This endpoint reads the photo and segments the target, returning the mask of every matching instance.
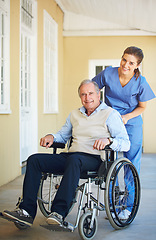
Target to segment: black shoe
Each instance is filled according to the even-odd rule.
[[[14,211],[10,211],[6,210],[3,212],[2,213],[4,217],[11,221],[15,221],[13,222],[17,221],[21,223],[25,224],[29,226],[32,226],[33,222],[33,218],[28,214],[24,214],[22,209],[18,209]]]
[[[61,225],[63,222],[63,217],[59,214],[55,212],[52,212],[48,218],[47,218],[46,222],[50,225],[50,224],[54,224]]]

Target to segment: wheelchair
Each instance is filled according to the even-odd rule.
[[[97,172],[92,172],[82,173],[81,179],[82,179],[83,183],[77,187],[73,201],[72,200],[70,211],[73,209],[75,203],[79,202],[77,214],[75,224],[72,224],[65,221],[63,222],[62,227],[69,229],[70,231],[74,231],[77,227],[80,235],[82,239],[93,239],[97,233],[98,225],[97,217],[101,211],[106,211],[107,216],[109,221],[113,228],[117,230],[125,228],[132,223],[138,211],[139,206],[140,202],[140,182],[138,174],[136,169],[132,163],[127,159],[123,157],[118,159],[118,153],[113,151],[110,147],[106,147],[104,151],[104,158],[102,164]],[[51,214],[51,209],[52,203],[59,186],[62,176],[47,173],[43,173],[39,189],[38,196],[38,204],[41,211],[46,218]],[[55,143],[52,145],[53,149],[53,153],[56,153],[57,148],[64,148],[65,144]],[[124,219],[120,217],[121,214],[124,210],[128,210],[128,216]],[[92,189],[92,184],[95,184],[97,193],[96,192],[97,197],[93,196]],[[100,198],[101,192],[104,196],[104,202],[100,202]],[[78,200],[78,194],[79,196],[79,201]]]
[[[124,157],[118,158],[118,153],[113,151],[111,148],[107,147],[103,150],[104,155],[103,160],[99,169],[97,172],[87,172],[81,174],[82,183],[77,188],[75,192],[75,196],[71,204],[70,210],[71,212],[76,202],[78,205],[78,209],[75,222],[74,224],[64,221],[61,227],[65,228],[73,232],[78,226],[78,231],[82,239],[93,239],[97,233],[98,225],[97,218],[100,212],[105,211],[109,221],[113,228],[117,230],[126,228],[132,223],[139,209],[141,189],[140,188],[140,180],[136,169],[130,161]],[[61,182],[62,176],[49,173],[42,173],[42,176],[38,193],[38,204],[41,211],[44,216],[47,217],[51,214],[51,208],[53,200]],[[54,152],[55,154],[58,148],[64,149],[66,144],[58,143],[53,143],[52,147]],[[18,222],[15,222],[16,227],[22,230],[23,229],[27,228],[27,226]],[[120,216],[126,209],[129,213],[125,219],[120,217]],[[93,183],[96,188],[96,198],[93,194],[92,189]],[[104,201],[99,200],[102,193]]]

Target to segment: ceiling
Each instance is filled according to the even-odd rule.
[[[64,27],[63,32],[64,36],[86,36],[109,35],[152,35],[156,36],[156,0],[55,0],[60,7],[64,13]]]

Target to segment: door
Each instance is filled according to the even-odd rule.
[[[20,158],[21,166],[27,160],[28,156],[32,154],[37,151],[38,140],[37,127],[38,127],[37,120],[37,46],[37,38],[35,20],[36,20],[35,11],[35,1],[21,1],[21,35],[20,64],[21,68],[20,69]],[[29,15],[28,13],[29,10]]]

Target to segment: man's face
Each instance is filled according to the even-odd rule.
[[[87,111],[87,113],[93,112],[100,104],[100,92],[98,93],[96,92],[95,87],[93,83],[87,83],[89,84],[85,84],[81,86],[80,91],[80,96],[82,104],[86,109]]]

